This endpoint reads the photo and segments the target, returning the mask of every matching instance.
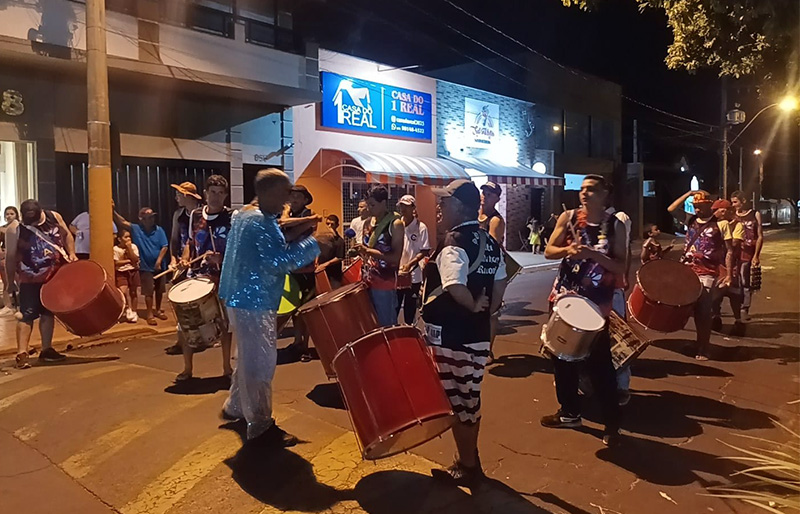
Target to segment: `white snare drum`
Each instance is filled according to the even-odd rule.
[[[193,348],[204,348],[212,345],[220,339],[226,329],[226,321],[225,316],[217,296],[215,284],[210,278],[200,277],[186,280],[173,286],[168,293],[168,298],[173,308],[182,334],[186,343]]]
[[[542,335],[543,349],[562,360],[569,361],[579,361],[588,357],[593,342],[597,334],[604,329],[606,321],[596,304],[581,296],[572,294],[564,296],[557,301],[549,320],[542,328]]]

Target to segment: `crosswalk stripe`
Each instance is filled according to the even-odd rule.
[[[120,510],[120,514],[164,514],[181,500],[188,492],[227,458],[240,449],[241,441],[236,433],[229,431],[224,431],[208,439],[180,459],[143,489],[136,499],[123,506]],[[272,413],[278,424],[294,414],[281,409]]]
[[[19,402],[27,399],[40,393],[52,390],[55,387],[47,385],[36,385],[9,396],[0,400],[0,412]]]
[[[39,434],[40,428],[38,423],[31,424],[33,425],[23,427],[19,429],[14,432],[14,436],[20,441],[25,442],[34,439]]]
[[[99,465],[108,460],[127,445],[177,414],[197,406],[209,398],[189,398],[182,403],[174,406],[146,419],[140,419],[125,422],[115,429],[92,441],[89,446],[74,454],[63,461],[61,467],[65,472],[75,478],[83,478]]]

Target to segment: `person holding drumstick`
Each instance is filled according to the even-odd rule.
[[[397,305],[398,315],[401,308],[403,309],[405,324],[413,325],[419,302],[419,294],[422,286],[423,272],[420,266],[421,261],[430,255],[430,247],[427,226],[416,217],[416,199],[411,195],[403,195],[398,202],[398,208],[405,228],[404,233],[405,240],[398,274]],[[400,288],[400,279],[405,276],[407,280],[406,287]]]
[[[610,314],[618,277],[625,273],[627,254],[626,227],[606,207],[609,188],[604,177],[597,175],[586,175],[581,186],[580,196],[581,208],[561,213],[545,251],[545,258],[562,260],[550,297],[551,307],[563,295],[571,293],[584,297],[595,304],[606,318]],[[619,438],[620,409],[618,404],[616,375],[610,352],[610,336],[607,323],[593,343],[588,357],[583,363],[566,361],[552,356],[559,409],[555,414],[541,417],[541,424],[548,428],[576,428],[582,425],[580,398],[578,392],[580,367],[584,364],[600,403],[605,426],[603,443],[609,446],[617,443]]]
[[[228,310],[236,341],[238,356],[229,395],[222,410],[222,418],[230,420],[245,419],[247,423],[247,445],[262,444],[279,447],[291,446],[298,443],[297,438],[278,428],[272,416],[272,382],[277,362],[277,314],[286,274],[313,262],[320,252],[316,240],[309,236],[288,244],[277,222],[292,187],[287,175],[278,169],[266,169],[258,172],[254,183],[259,205],[246,207],[234,215],[228,245],[228,254],[223,262],[219,294]],[[297,227],[314,229],[316,217]]]
[[[424,270],[425,279],[422,317],[425,324],[425,338],[435,357],[440,379],[457,418],[452,430],[457,449],[456,461],[448,468],[431,470],[434,477],[461,486],[473,486],[483,476],[477,446],[481,415],[481,385],[490,351],[490,314],[500,301],[500,281],[505,278],[505,267],[499,243],[478,225],[480,193],[470,180],[462,179],[451,182],[446,188],[432,190],[440,199],[437,216],[446,233],[439,246]]]

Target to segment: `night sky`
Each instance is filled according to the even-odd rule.
[[[601,9],[590,13],[562,6],[560,0],[452,0],[459,6],[535,50],[561,63],[621,84],[625,96],[669,112],[707,124],[718,124],[720,120],[720,81],[713,72],[706,71],[691,75],[683,71],[669,71],[663,61],[672,38],[665,16],[656,10],[639,11],[634,0],[611,0]],[[474,59],[485,62],[499,57],[445,25],[450,26],[495,51],[510,57],[525,55],[526,50],[450,5],[444,0],[308,0],[300,5],[296,13],[295,26],[305,38],[318,41],[323,47],[396,66],[420,65],[418,72],[459,64]],[[684,156],[693,165],[693,169],[716,185],[720,132],[707,126],[681,120],[624,100],[623,105],[623,161],[631,160],[631,125],[634,118],[639,122],[640,151],[644,160],[673,166]],[[797,127],[789,124],[777,132],[765,164],[766,190],[774,196],[790,189],[797,197]],[[761,146],[778,118],[775,110],[760,117],[740,140],[745,150],[745,173],[756,166],[751,150]],[[759,99],[751,80],[730,81],[729,108],[736,102],[751,116],[769,102]],[[738,173],[738,147],[731,158],[734,173]]]

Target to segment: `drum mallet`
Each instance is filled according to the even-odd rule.
[[[180,268],[177,266],[170,266],[168,269],[154,276],[154,280],[159,278],[167,274],[175,271]],[[207,252],[195,258],[188,262],[189,266],[190,265],[204,258],[212,252]]]

